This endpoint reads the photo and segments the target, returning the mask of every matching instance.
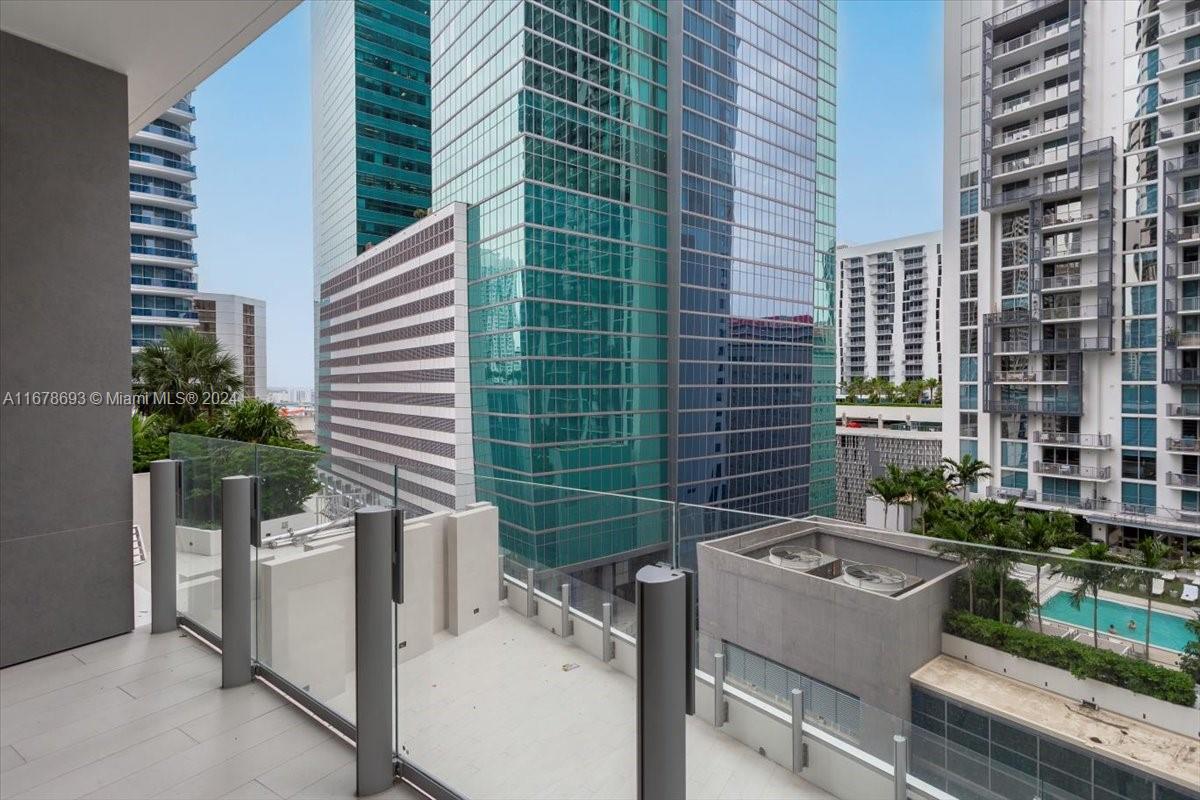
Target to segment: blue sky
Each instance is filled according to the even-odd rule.
[[[311,144],[309,9],[303,4],[200,86],[195,93],[198,179],[194,183],[199,205],[196,213],[201,290],[243,294],[267,300],[268,378],[270,386],[312,386],[312,317]],[[941,157],[942,9],[934,0],[842,0],[839,6],[838,183],[837,216],[839,242],[860,243],[931,230],[940,226]]]

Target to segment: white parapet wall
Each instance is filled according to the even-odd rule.
[[[942,633],[942,650],[945,655],[961,659],[984,669],[1005,675],[1010,678],[1045,689],[1075,701],[1087,701],[1102,709],[1145,722],[1185,736],[1200,737],[1200,710],[1175,704],[1096,680],[1076,678],[1068,671],[1015,656],[994,648],[949,634]]]

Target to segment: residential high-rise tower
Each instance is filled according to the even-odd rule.
[[[169,107],[159,118],[136,133],[129,143],[130,245],[131,279],[131,346],[135,350],[149,343],[160,341],[169,327],[195,327],[197,323],[192,303],[197,287],[195,272],[197,258],[191,244],[197,233],[190,213],[197,205],[191,186],[197,171],[189,156],[197,147],[189,126],[197,118],[189,96]]]
[[[1200,10],[1192,3],[1171,0],[972,2],[947,4],[945,66],[945,202],[946,284],[943,318],[960,322],[957,336],[947,336],[947,455],[975,454],[992,465],[993,477],[977,489],[1037,508],[1067,507],[1097,539],[1132,542],[1145,533],[1194,534],[1200,515],[1200,360],[1200,195]]]
[[[884,378],[894,383],[916,380],[941,378],[941,230],[934,232],[867,244],[839,247],[838,324],[838,383],[858,378]]]

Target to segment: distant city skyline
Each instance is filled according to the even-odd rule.
[[[201,203],[194,215],[200,231],[195,247],[204,266],[199,289],[263,297],[268,306],[268,386],[311,387],[313,378],[311,92],[309,9],[304,3],[201,85],[192,96],[199,118],[195,127],[200,146],[192,157],[199,168],[194,187]],[[894,2],[859,0],[839,7],[837,241],[863,243],[939,227],[941,212],[941,4],[934,2]],[[878,192],[879,185],[903,186],[906,202],[897,204],[895,192]],[[854,41],[871,41],[872,47],[851,47]]]

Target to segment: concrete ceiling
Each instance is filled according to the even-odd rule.
[[[205,79],[296,6],[299,0],[38,0],[3,0],[0,4],[0,29],[10,33],[127,75],[129,128],[131,136]]]

